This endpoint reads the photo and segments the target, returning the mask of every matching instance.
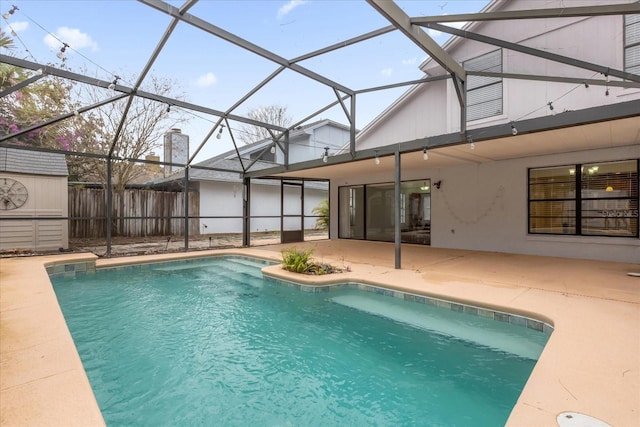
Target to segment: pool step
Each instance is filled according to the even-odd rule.
[[[497,322],[490,327],[479,318],[472,318],[460,313],[417,305],[413,306],[409,305],[403,300],[368,293],[364,293],[360,295],[350,294],[332,297],[331,301],[354,309],[390,319],[418,328],[470,342],[537,361],[544,345],[517,334],[511,333],[510,325]]]

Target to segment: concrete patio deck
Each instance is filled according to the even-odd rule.
[[[568,411],[586,414],[614,426],[640,426],[640,277],[629,276],[628,272],[640,272],[640,264],[629,264],[470,251],[436,249],[422,246],[402,245],[402,270],[394,269],[394,245],[386,243],[339,240],[326,240],[286,245],[106,259],[95,261],[98,267],[155,260],[237,253],[279,260],[282,247],[314,248],[314,257],[340,267],[349,265],[351,272],[327,276],[305,277],[305,281],[318,284],[330,281],[359,281],[528,316],[551,323],[555,328],[508,421],[508,426],[554,426],[558,414]],[[60,310],[44,266],[53,263],[64,263],[96,260],[92,254],[65,254],[65,255],[0,259],[0,424],[4,426],[25,425],[105,425]],[[274,267],[268,267],[270,274],[291,278],[291,274]]]

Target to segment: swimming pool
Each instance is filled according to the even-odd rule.
[[[385,292],[362,292],[355,284],[328,292],[304,292],[261,277],[262,262],[226,257],[98,270],[94,275],[51,278],[61,306],[107,424],[112,425],[245,425],[249,423],[264,425],[503,425],[549,336],[541,331],[441,307],[387,296]]]

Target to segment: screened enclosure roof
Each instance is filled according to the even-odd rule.
[[[45,2],[17,1],[15,6],[2,5],[4,32],[14,35],[20,55],[2,51],[0,62],[29,70],[28,78],[2,90],[0,96],[6,96],[34,82],[55,76],[99,89],[101,97],[27,129],[0,136],[1,146],[39,128],[50,126],[119,101],[125,106],[114,136],[95,152],[76,152],[119,159],[114,149],[122,136],[125,119],[135,99],[147,99],[165,106],[168,114],[180,113],[192,141],[186,164],[193,164],[238,146],[238,137],[249,125],[268,129],[275,143],[286,150],[289,132],[304,124],[326,118],[345,124],[351,128],[351,140],[334,162],[349,162],[373,157],[373,150],[358,152],[356,145],[356,128],[364,128],[410,88],[446,79],[451,81],[463,106],[464,82],[473,72],[464,69],[444,48],[466,38],[567,64],[578,69],[602,73],[598,78],[589,79],[589,84],[640,88],[640,76],[605,64],[588,63],[568,56],[533,50],[508,40],[496,40],[475,32],[479,21],[604,16],[640,13],[640,3],[623,1],[573,7],[508,11],[499,9],[505,0],[462,2],[407,1],[307,2],[294,0],[285,2],[184,1],[140,0],[136,2]],[[638,103],[608,111],[594,110],[592,115],[578,114],[552,122],[534,121],[522,124],[523,134],[551,131],[593,121],[592,135],[612,136],[611,126],[596,123],[620,120],[615,132],[627,129],[621,140],[639,139],[630,129],[637,128]],[[465,144],[465,138],[443,134],[433,141],[443,149],[440,162],[480,162],[484,159],[454,152],[455,146]],[[249,112],[259,106],[284,104],[294,118],[287,126],[249,117]],[[516,144],[495,144],[483,153],[488,160],[530,154],[532,147],[521,137]],[[185,93],[158,94],[151,83],[153,74],[166,72]],[[581,77],[537,75],[503,75],[507,78],[543,80],[574,84],[586,81]],[[284,165],[266,170],[268,174],[300,170],[323,165],[320,159],[305,165]],[[508,128],[497,127],[485,134],[492,139],[509,139]],[[403,141],[403,151],[419,153],[425,141]],[[438,64],[439,75],[426,75],[418,65]],[[23,30],[27,25],[41,32],[34,39]],[[34,45],[39,36],[51,49],[44,50]],[[91,32],[104,31],[109,36],[95,41]],[[243,168],[240,172],[257,176],[266,172]],[[467,134],[465,121],[461,119],[459,134]],[[172,128],[170,115],[166,129]],[[390,154],[390,148],[380,154]]]

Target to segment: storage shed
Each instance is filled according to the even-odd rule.
[[[55,153],[32,151],[0,147],[0,251],[49,250],[68,249],[68,196],[67,181],[68,171],[64,155]]]

